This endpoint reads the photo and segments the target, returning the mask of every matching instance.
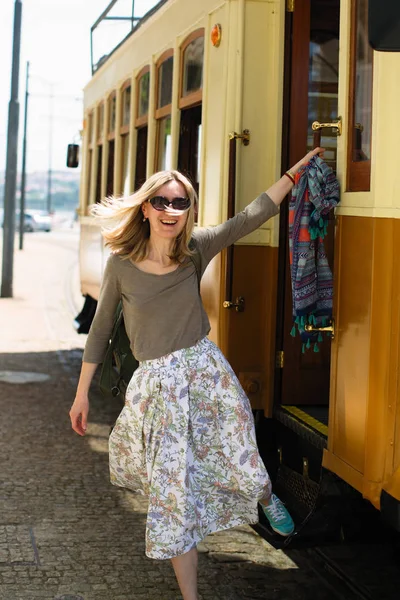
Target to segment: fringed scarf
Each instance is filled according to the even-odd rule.
[[[319,351],[318,343],[323,341],[322,332],[305,332],[306,323],[320,328],[327,326],[332,317],[333,297],[333,277],[328,263],[323,241],[328,228],[328,213],[339,203],[339,184],[331,168],[315,155],[296,175],[289,207],[289,242],[294,324],[290,335],[295,336],[298,329],[303,342],[302,353],[313,345],[314,353]]]

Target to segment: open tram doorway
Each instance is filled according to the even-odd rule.
[[[308,151],[319,144],[325,148],[325,161],[336,171],[337,138],[335,130],[323,128],[320,140],[316,139],[311,127],[313,122],[328,123],[336,121],[338,116],[339,46],[339,32],[340,0],[297,0],[294,13],[287,13],[285,59],[285,94],[283,144],[283,172],[298,161]],[[320,346],[320,350],[317,354],[311,349],[302,354],[302,344],[299,337],[290,336],[292,325],[292,296],[288,248],[288,203],[284,202],[281,210],[279,271],[280,275],[278,309],[277,349],[281,350],[282,366],[278,373],[276,391],[278,419],[284,422],[291,418],[312,428],[320,435],[327,437],[328,429],[331,342],[327,338]],[[330,266],[333,271],[334,227],[333,212],[327,237],[324,241]]]

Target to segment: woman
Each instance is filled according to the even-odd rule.
[[[125,406],[118,419],[109,440],[111,481],[115,484],[147,495],[149,499],[146,533],[146,554],[153,558],[170,558],[184,599],[197,600],[197,543],[209,533],[238,525],[257,521],[257,501],[261,506],[273,529],[282,535],[291,535],[295,526],[280,500],[272,494],[269,477],[258,453],[250,404],[230,366],[219,350],[207,337],[210,327],[199,293],[199,280],[211,259],[223,249],[256,229],[278,212],[278,207],[293,186],[295,174],[320,148],[309,153],[276,183],[233,218],[217,227],[194,230],[195,193],[189,181],[177,171],[164,171],[151,176],[135,194],[123,200],[109,199],[94,208],[95,214],[109,223],[102,233],[112,252],[105,268],[97,310],[87,339],[76,397],[70,412],[72,427],[80,436],[85,434],[89,409],[88,392],[96,367],[103,360],[109,340],[118,303],[122,299],[125,324],[133,352],[140,363],[127,388]]]

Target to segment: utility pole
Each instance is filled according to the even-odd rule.
[[[8,119],[7,148],[4,202],[3,256],[2,265],[2,274],[1,297],[13,297],[13,270],[14,248],[15,222],[15,200],[17,173],[17,160],[19,113],[18,91],[19,75],[20,51],[21,34],[22,0],[15,0],[14,17],[13,43],[11,89],[11,95],[9,104]]]
[[[54,101],[54,97],[53,84],[50,84],[51,88],[49,98],[49,152],[48,173],[47,196],[47,212],[51,214],[52,206],[52,141],[53,133]]]
[[[29,90],[28,92],[29,82],[29,60],[26,66],[26,79],[25,96],[24,119],[23,144],[22,167],[21,182],[20,205],[20,212],[19,235],[19,249],[22,250],[23,248],[24,221],[25,205],[26,172],[26,159],[27,137],[27,128],[28,106]]]

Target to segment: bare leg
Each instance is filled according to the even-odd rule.
[[[184,600],[198,600],[197,589],[197,568],[198,558],[197,549],[193,548],[193,549],[184,554],[171,559],[171,560],[179,586]]]
[[[262,498],[258,500],[259,503],[265,506],[268,506],[270,504],[271,500],[271,494],[270,494],[266,497]]]

